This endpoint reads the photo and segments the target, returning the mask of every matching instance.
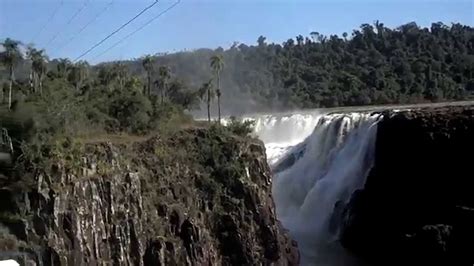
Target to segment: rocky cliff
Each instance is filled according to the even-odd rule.
[[[59,143],[57,148],[49,151],[50,158],[29,172],[13,178],[3,179],[0,194],[0,251],[19,251],[27,253],[30,260],[45,265],[296,265],[300,261],[296,243],[289,238],[276,219],[273,200],[271,194],[271,176],[266,160],[263,144],[259,141],[235,136],[217,128],[186,130],[166,138],[154,137],[145,141],[114,143],[100,142],[79,144],[69,140]],[[30,176],[30,182],[24,182],[25,176]]]
[[[383,120],[379,123],[376,144],[375,164],[368,178],[364,189],[354,194],[344,216],[344,227],[342,233],[342,243],[350,250],[364,257],[375,265],[472,265],[474,261],[474,156],[474,109],[470,107],[450,107],[448,108],[426,109],[397,112],[386,112]]]

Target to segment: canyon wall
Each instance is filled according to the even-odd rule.
[[[298,265],[299,257],[296,242],[292,241],[276,219],[274,203],[271,194],[271,174],[267,163],[263,144],[258,140],[236,136],[218,128],[210,129],[189,129],[165,138],[154,137],[147,140],[116,143],[104,142],[76,144],[62,143],[45,165],[34,172],[23,173],[19,176],[2,176],[0,194],[0,255],[13,254],[6,251],[22,252],[28,256],[19,256],[13,258],[41,265]]]
[[[379,122],[376,143],[374,166],[368,176],[365,187],[353,194],[351,201],[345,209],[341,237],[342,244],[354,253],[377,265],[395,264],[400,265],[471,265],[474,261],[474,178],[474,107],[445,107],[443,108],[428,108],[396,112],[390,111],[384,113],[384,118]]]

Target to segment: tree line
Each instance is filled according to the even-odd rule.
[[[30,82],[30,86],[40,91],[44,78],[51,78],[51,71],[45,69],[61,68],[61,75],[66,76],[64,63],[68,65],[67,80],[78,90],[84,87],[98,86],[90,80],[100,80],[100,86],[117,83],[119,88],[130,86],[132,77],[141,84],[135,84],[145,90],[141,93],[150,97],[151,91],[159,94],[159,103],[169,98],[186,105],[199,105],[196,99],[201,99],[210,119],[210,112],[232,114],[279,109],[328,107],[354,105],[410,103],[472,99],[474,92],[474,31],[472,27],[459,24],[445,25],[439,22],[433,24],[428,28],[423,28],[412,22],[393,29],[387,27],[377,21],[373,24],[364,24],[350,34],[326,36],[313,31],[308,37],[300,35],[281,44],[269,43],[260,35],[255,46],[235,43],[228,49],[199,49],[194,51],[169,54],[158,54],[132,60],[112,62],[89,66],[86,61],[73,64],[57,59],[49,61],[46,67],[41,62],[42,55],[31,51],[31,59],[36,58],[35,70],[30,73],[26,63],[19,63],[17,67]],[[209,58],[219,55],[219,62],[225,62],[225,68],[209,65]],[[215,108],[210,104],[217,97]],[[11,91],[5,87],[4,96]],[[9,76],[6,68],[2,73]],[[180,92],[169,94],[170,90]]]
[[[211,105],[215,97],[220,105],[220,74],[224,65],[222,56],[216,53],[207,58],[207,67],[214,73],[208,75],[206,84],[197,86],[191,86],[175,75],[167,65],[163,64],[155,57],[147,55],[140,59],[141,69],[140,73],[133,73],[125,63],[120,61],[92,66],[85,61],[81,61],[74,63],[67,59],[56,59],[50,60],[44,50],[37,49],[31,45],[26,47],[19,41],[7,38],[0,44],[3,48],[0,53],[0,128],[6,128],[13,139],[16,150],[21,150],[20,154],[31,154],[30,158],[42,158],[48,146],[59,138],[87,136],[95,136],[103,134],[136,134],[140,135],[156,132],[164,133],[178,129],[180,125],[193,122],[188,112],[199,107],[201,101],[206,102],[209,120],[211,123]],[[217,118],[220,122],[220,112]]]
[[[207,64],[207,59],[215,53],[221,54],[227,66],[221,73],[222,105],[227,114],[278,109],[330,107],[354,105],[412,103],[472,99],[474,91],[474,29],[468,25],[454,24],[449,26],[439,22],[423,28],[412,22],[396,28],[389,28],[379,21],[372,24],[364,24],[350,33],[326,36],[317,32],[312,32],[307,36],[299,35],[280,44],[268,43],[264,36],[260,36],[255,45],[249,45],[236,43],[228,49],[202,49],[179,53],[154,55],[157,59],[171,68],[176,76],[195,86],[206,83],[208,78],[212,73]],[[124,62],[135,74],[143,71],[134,59]]]

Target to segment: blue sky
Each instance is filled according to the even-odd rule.
[[[334,34],[349,33],[363,23],[371,23],[378,20],[391,27],[414,21],[423,26],[428,26],[433,22],[441,21],[447,24],[458,22],[472,26],[474,22],[474,5],[472,0],[331,0],[181,0],[180,4],[141,31],[101,56],[97,56],[110,46],[174,3],[173,0],[160,0],[157,5],[123,30],[83,58],[93,63],[111,60],[139,57],[146,53],[171,52],[206,47],[228,47],[235,41],[251,44],[255,43],[258,36],[263,35],[271,42],[281,42],[299,34],[308,35],[312,30],[325,34]],[[37,47],[46,49],[50,57],[69,57],[73,59],[85,51],[135,15],[155,0],[114,0],[109,9],[79,35],[75,34],[104,8],[112,0],[67,0],[60,6],[61,0],[0,0],[0,40],[8,37],[20,40],[25,43],[34,42]],[[54,19],[39,32],[58,5],[60,7]],[[87,4],[71,23],[67,23],[86,1]],[[67,43],[72,36],[76,36],[72,42]],[[57,38],[51,41],[56,34]]]

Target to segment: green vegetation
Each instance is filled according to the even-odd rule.
[[[214,96],[212,88],[212,79],[207,82],[205,82],[199,90],[199,96],[201,100],[204,100],[205,95],[207,95],[206,101],[207,111],[207,115],[208,121],[210,124],[211,120],[211,113],[210,108],[211,104],[211,100],[213,97]]]
[[[235,199],[241,199],[243,195],[242,191],[236,191],[242,188],[246,172],[245,162],[251,162],[255,160],[242,160],[238,157],[256,158],[262,154],[253,154],[248,146],[254,141],[247,137],[251,130],[252,122],[243,122],[233,119],[232,125],[224,127],[216,123],[211,125],[208,129],[196,128],[179,131],[162,138],[154,138],[135,147],[135,154],[142,154],[142,156],[135,156],[132,164],[139,168],[146,168],[139,172],[149,171],[160,178],[148,180],[157,183],[149,184],[148,188],[153,192],[165,182],[171,183],[192,181],[197,188],[202,198],[212,203],[217,207],[225,194],[229,194]],[[164,181],[172,175],[181,173],[179,169],[186,169],[184,176],[191,174],[192,178],[188,180],[179,175],[172,181]],[[146,153],[151,152],[156,156],[150,156]],[[222,210],[214,209],[217,213]]]
[[[223,58],[222,55],[216,55],[211,57],[211,68],[213,69],[215,77],[217,81],[216,91],[218,106],[218,121],[220,124],[221,120],[221,110],[220,99],[221,95],[220,84],[220,78],[221,72],[224,66]]]
[[[208,68],[208,60],[212,55],[221,54],[226,66],[220,73],[220,88],[222,95],[221,103],[224,111],[231,114],[239,114],[250,111],[292,108],[307,108],[358,105],[432,102],[450,100],[472,99],[474,94],[474,28],[458,24],[449,26],[434,22],[429,28],[422,28],[412,22],[394,29],[388,28],[378,21],[374,25],[366,24],[348,34],[327,36],[314,32],[309,36],[298,36],[281,44],[267,43],[265,37],[258,38],[257,45],[251,46],[236,43],[228,49],[200,49],[195,51],[155,56],[156,60],[170,67],[175,75],[193,86],[198,87],[209,80],[209,76],[214,76],[213,70]],[[125,62],[133,73],[142,73],[142,68],[134,60]]]
[[[80,163],[79,150],[85,142],[92,141],[98,136],[108,136],[112,140],[114,135],[127,136],[144,136],[156,133],[167,134],[193,123],[191,116],[185,112],[199,107],[200,93],[197,88],[192,88],[182,80],[172,76],[171,70],[165,65],[158,66],[154,57],[147,56],[142,59],[142,67],[146,73],[145,77],[131,73],[124,63],[120,62],[93,67],[82,61],[73,63],[66,59],[55,60],[48,63],[48,58],[44,51],[29,46],[24,57],[21,52],[21,43],[7,38],[1,45],[6,48],[0,53],[1,59],[0,81],[7,90],[8,99],[2,95],[0,102],[0,128],[5,127],[13,141],[16,162],[13,168],[19,168],[32,173],[38,169],[49,169],[55,160],[60,160],[75,169],[74,163]],[[15,68],[29,63],[28,76],[15,79]]]
[[[229,121],[226,127],[229,130],[234,134],[238,136],[246,136],[252,133],[254,125],[255,125],[255,121],[251,120],[249,120],[241,121],[236,118],[237,117],[231,116]]]
[[[10,110],[12,103],[12,94],[13,84],[15,77],[14,70],[16,65],[21,58],[21,54],[19,48],[20,42],[8,38],[3,42],[3,46],[5,51],[1,53],[0,61],[8,68],[9,75],[8,92],[8,107]]]

